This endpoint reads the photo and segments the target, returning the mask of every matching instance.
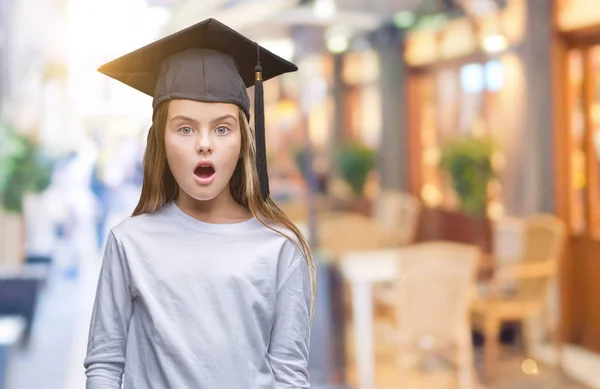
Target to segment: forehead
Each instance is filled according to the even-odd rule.
[[[176,99],[169,102],[168,117],[170,119],[179,115],[191,118],[200,122],[210,121],[216,118],[220,118],[227,115],[233,115],[237,120],[239,109],[236,104],[223,103],[203,102],[191,100],[184,100]]]

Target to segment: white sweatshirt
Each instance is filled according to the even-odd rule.
[[[306,260],[292,241],[268,229],[255,219],[233,224],[213,224],[200,221],[181,211],[175,203],[169,203],[158,212],[129,218],[111,230],[108,238],[98,284],[91,322],[87,354],[84,362],[87,378],[87,389],[119,389],[123,380],[125,389],[242,389],[309,388],[308,364],[310,328],[310,277]]]

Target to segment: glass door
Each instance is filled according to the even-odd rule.
[[[600,44],[571,50],[568,54],[568,102],[569,106],[570,162],[570,219],[572,231],[576,234],[589,236],[596,239],[600,239]]]
[[[570,189],[569,193],[570,203],[570,216],[571,228],[575,234],[583,234],[587,229],[587,191],[586,146],[585,136],[586,132],[585,123],[584,82],[583,55],[582,50],[577,49],[569,52],[568,57],[568,72],[569,76],[568,89],[568,100],[570,116],[569,130],[569,157]]]
[[[588,119],[587,123],[589,128],[587,136],[588,144],[588,152],[589,158],[588,165],[590,181],[589,191],[590,205],[590,232],[594,238],[600,239],[600,45],[591,46],[587,52],[587,58],[586,75],[588,78],[588,103],[589,107],[587,113]]]

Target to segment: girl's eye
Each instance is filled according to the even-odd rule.
[[[179,132],[180,133],[184,135],[190,135],[193,131],[191,127],[183,127],[178,130]]]
[[[216,129],[217,134],[220,135],[225,135],[229,133],[230,131],[230,129],[226,127],[222,126]]]

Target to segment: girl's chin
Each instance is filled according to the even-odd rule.
[[[213,200],[221,194],[225,188],[219,188],[214,185],[201,186],[197,185],[191,185],[191,189],[187,190],[183,187],[183,191],[191,200],[202,201],[209,201]]]

